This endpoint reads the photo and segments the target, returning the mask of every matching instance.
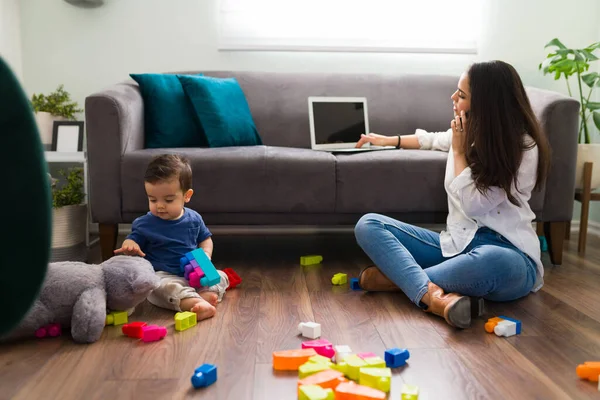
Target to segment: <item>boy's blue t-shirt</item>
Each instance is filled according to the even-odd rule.
[[[184,208],[184,215],[177,220],[165,220],[153,215],[149,212],[145,215],[137,218],[132,225],[132,232],[126,238],[135,241],[146,255],[146,259],[151,262],[155,270],[183,276],[180,270],[180,258],[197,248],[199,243],[213,236],[204,223],[202,217],[194,210]]]

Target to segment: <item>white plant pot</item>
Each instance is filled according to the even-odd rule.
[[[585,162],[593,162],[592,177],[591,186],[592,190],[600,187],[600,144],[579,144],[578,148],[576,170],[576,189],[583,189],[583,170]]]
[[[86,245],[87,223],[87,204],[81,204],[79,205],[74,205],[57,208],[53,208],[52,248],[52,254],[51,261],[84,261],[87,251]]]
[[[41,140],[45,150],[47,151],[51,150],[52,145],[53,133],[53,127],[54,121],[65,121],[66,118],[58,116],[53,115],[47,112],[35,112],[35,117],[39,132]]]

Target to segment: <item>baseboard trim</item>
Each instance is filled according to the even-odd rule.
[[[588,226],[587,231],[587,235],[600,236],[600,222],[592,221],[588,221]],[[578,220],[575,220],[571,221],[571,233],[573,233],[578,234],[579,232],[580,221]]]

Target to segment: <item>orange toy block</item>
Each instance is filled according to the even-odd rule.
[[[495,317],[493,318],[489,318],[484,327],[487,333],[494,333],[494,330],[497,324],[504,320],[501,318]]]
[[[346,382],[338,385],[335,391],[336,396],[335,399],[338,400],[381,400],[386,399],[386,393],[379,390],[357,384],[353,382]]]
[[[273,368],[276,370],[288,370],[297,371],[301,365],[307,362],[310,357],[317,355],[316,351],[311,348],[307,349],[300,349],[279,351],[273,352]]]
[[[579,377],[583,379],[586,379],[592,382],[598,382],[600,373],[600,362],[590,362],[588,361],[583,364],[577,365],[576,372]]]
[[[323,388],[328,389],[334,389],[340,384],[344,382],[349,382],[344,377],[343,373],[338,371],[332,370],[326,370],[307,377],[298,381],[298,386],[307,385],[317,385]]]

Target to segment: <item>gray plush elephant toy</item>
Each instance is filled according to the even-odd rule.
[[[108,310],[115,311],[124,311],[132,309],[146,299],[151,292],[158,287],[159,281],[150,262],[140,257],[116,256],[98,265],[75,262],[58,262],[49,264],[46,276],[38,298],[18,327],[4,339],[35,337],[35,333],[39,328],[55,323],[60,324],[62,330],[70,326],[72,338],[78,343],[92,343],[99,339],[103,331]]]

